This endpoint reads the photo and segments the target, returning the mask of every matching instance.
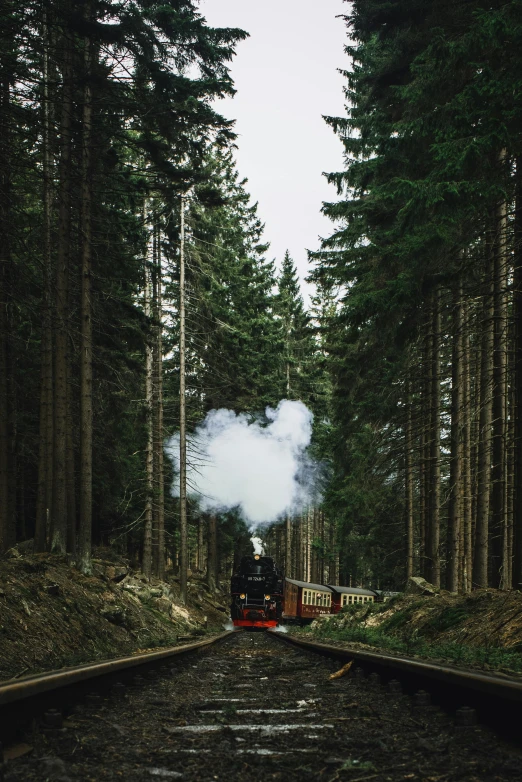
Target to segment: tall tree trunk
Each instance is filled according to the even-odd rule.
[[[198,519],[198,568],[199,572],[203,572],[205,568],[204,563],[204,519],[201,514]]]
[[[165,576],[165,509],[164,486],[164,455],[163,451],[164,429],[163,390],[163,331],[162,308],[162,261],[159,228],[157,228],[156,252],[157,264],[156,276],[157,280],[157,311],[156,315],[157,323],[157,368],[156,387],[157,391],[156,422],[157,441],[156,450],[157,473],[156,478],[157,489],[156,493],[158,540],[158,562],[157,575],[162,581]]]
[[[471,468],[472,464],[471,427],[472,404],[470,382],[470,340],[469,309],[465,306],[463,345],[463,379],[464,389],[463,402],[464,406],[462,439],[463,445],[463,506],[464,536],[462,572],[463,576],[462,587],[463,592],[470,592],[472,587],[473,539],[472,521],[473,517],[472,509],[472,479]]]
[[[151,290],[152,294],[151,307],[151,319],[150,330],[152,361],[152,411],[152,479],[153,483],[152,490],[152,573],[155,577],[159,577],[160,563],[159,540],[158,487],[158,444],[159,440],[158,423],[158,388],[157,384],[158,374],[158,287],[157,264],[157,244],[156,215],[154,207],[152,213],[152,262],[150,271],[151,275]],[[190,555],[188,560],[190,568]]]
[[[431,304],[428,300],[423,326],[423,336],[421,344],[421,357],[422,375],[420,405],[420,441],[419,464],[419,571],[422,576],[429,577],[428,569],[427,548],[429,521],[430,462],[430,429],[431,379],[432,364],[430,359],[431,351]]]
[[[145,266],[144,310],[147,321],[147,334],[145,348],[145,406],[147,441],[146,446],[146,494],[144,536],[142,570],[145,576],[150,579],[152,572],[152,512],[153,490],[153,411],[152,407],[153,385],[153,360],[150,330],[151,312],[151,278],[148,257],[148,239],[147,244]],[[147,214],[145,201],[143,209],[144,227],[147,231]]]
[[[93,58],[91,38],[86,37],[84,41],[84,74],[85,82],[83,100],[83,119],[82,178],[81,196],[82,200],[82,254],[81,297],[81,341],[80,364],[80,500],[78,560],[79,569],[86,574],[91,573],[92,521],[93,393],[92,296],[92,89],[91,85]],[[91,14],[91,4],[87,3],[85,13],[87,21]]]
[[[185,214],[185,198],[182,194],[180,208],[180,259],[179,312],[180,332],[179,343],[180,365],[179,369],[180,385],[179,391],[180,405],[180,500],[180,599],[184,604],[187,599],[187,490],[186,477],[187,459],[186,436],[186,388],[185,365],[186,354],[185,341],[185,262],[184,258],[185,244],[184,222]]]
[[[43,279],[41,353],[40,410],[39,434],[38,477],[34,548],[35,552],[46,551],[52,496],[53,421],[53,363],[52,340],[52,303],[51,288],[52,268],[51,245],[52,185],[50,137],[51,129],[49,75],[49,22],[47,12],[44,12],[42,27],[43,49],[42,119],[43,227]]]
[[[522,155],[516,159],[515,188],[514,252],[513,293],[514,325],[514,368],[513,372],[514,390],[513,416],[514,420],[514,436],[513,451],[514,473],[513,528],[513,573],[512,584],[513,588],[518,590],[522,589]]]
[[[53,503],[52,516],[51,550],[57,553],[65,553],[67,546],[67,444],[68,410],[67,376],[68,300],[69,268],[70,264],[71,194],[71,156],[72,146],[71,129],[73,110],[73,35],[67,27],[63,32],[63,57],[62,72],[63,84],[60,129],[59,198],[57,257],[55,289],[56,303],[55,315],[54,410]]]
[[[431,332],[431,339],[430,362],[431,366],[430,379],[429,471],[430,479],[428,495],[429,499],[428,516],[427,557],[429,572],[429,580],[436,586],[440,586],[440,380],[439,376],[440,362],[440,322],[440,292],[436,289],[433,294]]]
[[[473,579],[475,586],[484,587],[488,586],[488,548],[491,472],[490,468],[491,454],[492,396],[491,389],[493,366],[494,323],[493,314],[493,253],[492,244],[489,240],[486,246],[486,256],[481,331],[481,355],[479,401],[480,406],[479,417],[479,432],[477,476],[477,502]]]
[[[491,575],[490,582],[492,586],[499,587],[502,581],[503,541],[505,531],[506,441],[506,430],[505,389],[507,361],[507,323],[506,300],[507,274],[508,265],[507,258],[507,205],[505,201],[497,207],[494,246],[493,271],[493,336],[492,439],[492,473],[490,550],[491,554]],[[504,159],[505,152],[501,157],[501,163]]]
[[[211,514],[208,518],[208,548],[207,571],[207,581],[210,593],[215,593],[218,583],[218,558],[217,535],[217,520],[215,515]]]
[[[460,588],[460,571],[462,539],[463,475],[462,420],[464,386],[463,381],[463,324],[462,285],[459,281],[458,287],[454,294],[453,309],[452,360],[451,417],[450,490],[448,520],[448,554],[447,589],[452,592],[458,592]]]
[[[413,496],[413,482],[412,445],[413,438],[412,433],[412,406],[410,382],[409,379],[406,383],[406,411],[405,434],[405,506],[406,538],[406,578],[407,580],[413,576],[414,568],[414,563],[413,559],[414,551],[414,519]]]
[[[290,578],[293,577],[292,566],[292,526],[291,517],[287,514],[285,521],[285,575]]]
[[[74,446],[72,405],[70,380],[67,381],[67,420],[66,441],[67,445],[66,472],[67,517],[67,552],[71,554],[75,557],[77,544],[77,511],[76,488],[76,455]],[[70,366],[68,365],[67,378],[71,376]]]
[[[0,101],[0,554],[12,545],[13,521],[10,517],[9,486],[9,454],[10,448],[8,423],[10,415],[8,375],[9,326],[8,312],[10,265],[10,138],[10,91],[9,78],[5,63],[1,62]]]

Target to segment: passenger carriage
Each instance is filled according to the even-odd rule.
[[[331,613],[336,614],[345,606],[365,604],[374,602],[376,595],[374,591],[361,588],[351,587],[347,587],[332,585],[328,585],[332,592],[332,606]]]
[[[310,621],[323,614],[330,614],[332,606],[332,588],[328,586],[304,582],[289,578],[285,578],[283,604],[283,620],[288,620],[297,619],[306,621]]]

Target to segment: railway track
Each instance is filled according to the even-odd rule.
[[[147,676],[151,678],[167,670],[179,657],[197,652],[232,635],[234,631],[228,631],[213,637],[193,643],[96,663],[42,673],[0,683],[0,747],[12,742],[22,727],[33,721],[50,710],[56,712],[69,711],[86,696],[96,698],[114,688],[116,692],[126,683],[138,683]]]
[[[180,779],[189,782],[263,780],[312,780],[362,782],[366,780],[436,782],[522,780],[520,754],[482,726],[457,731],[452,718],[442,710],[425,704],[415,705],[410,697],[389,691],[365,677],[350,675],[331,680],[330,676],[340,667],[338,660],[312,650],[290,645],[274,634],[239,632],[201,650],[198,655],[179,655],[171,671],[163,671],[159,678],[146,679],[115,694],[88,700],[65,719],[63,726],[48,724],[25,738],[27,753],[6,763],[3,782],[34,782],[53,779],[86,782],[142,782],[155,779]]]
[[[455,666],[417,659],[353,648],[348,648],[307,641],[291,635],[278,634],[278,639],[299,648],[314,652],[343,663],[353,660],[360,676],[373,676],[373,682],[386,687],[394,689],[417,697],[419,701],[423,698],[455,714],[457,726],[463,728],[472,726],[478,722],[494,729],[496,733],[522,744],[521,718],[522,714],[522,679],[517,680],[505,675],[459,668]],[[419,691],[425,695],[418,696]]]

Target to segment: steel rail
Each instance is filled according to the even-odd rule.
[[[333,646],[321,643],[301,640],[287,634],[273,633],[274,637],[286,642],[302,648],[345,661],[351,659],[394,672],[400,671],[404,673],[471,690],[479,693],[517,702],[522,702],[522,680],[512,679],[502,674],[487,674],[476,671],[405,657],[351,648]]]
[[[220,641],[234,634],[233,630],[195,643],[166,648],[159,651],[112,659],[97,663],[85,664],[80,666],[41,673],[12,681],[0,682],[0,707],[19,702],[54,691],[58,691],[73,685],[97,680],[102,677],[110,676],[142,666],[154,664],[181,655],[204,648]]]

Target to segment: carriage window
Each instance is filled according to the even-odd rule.
[[[308,592],[308,590],[303,590],[303,604],[307,604]]]
[[[330,607],[331,605],[331,596],[332,595],[328,594],[324,596],[326,597],[325,598],[326,602],[325,601],[326,606]]]

